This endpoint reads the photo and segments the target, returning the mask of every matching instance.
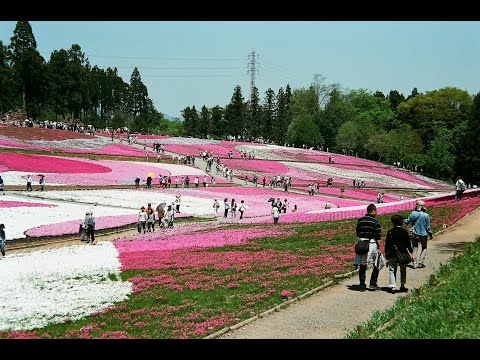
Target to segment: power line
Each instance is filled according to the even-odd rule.
[[[240,69],[237,67],[184,67],[149,67],[134,65],[136,66],[120,66],[100,65],[96,65],[97,67],[108,68],[108,67],[113,68],[113,67],[118,68],[133,68],[135,67],[143,69],[147,69],[166,70],[231,70]]]
[[[99,55],[85,54],[87,57],[106,58],[130,59],[136,59],[157,60],[164,60],[185,61],[242,61],[245,59],[235,58],[169,58],[147,57],[141,57],[119,56],[103,56]]]

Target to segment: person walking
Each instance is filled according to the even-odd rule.
[[[227,218],[228,216],[228,211],[230,207],[228,203],[228,198],[225,198],[224,201],[224,218]]]
[[[244,211],[249,207],[244,203],[244,200],[241,200],[241,203],[239,207],[240,217],[241,220],[243,217],[243,215]]]
[[[44,191],[45,181],[45,176],[43,175],[42,174],[39,181],[40,187],[40,191]]]
[[[167,210],[165,214],[165,216],[167,219],[167,227],[169,228],[173,228],[174,220],[174,216],[175,212],[172,207],[172,205],[168,205]]]
[[[6,255],[5,250],[6,234],[4,228],[5,230],[5,226],[2,222],[2,224],[0,224],[0,251],[2,255],[2,257],[5,257]]]
[[[176,195],[175,202],[174,201],[175,205],[175,212],[177,213],[181,212],[180,211],[181,195]]]
[[[140,185],[140,178],[138,175],[135,179],[135,189],[138,190]]]
[[[278,207],[277,206],[273,206],[272,209],[272,214],[274,222],[274,224],[278,224],[279,217],[280,211]]]
[[[457,180],[455,186],[456,191],[455,195],[455,199],[456,201],[460,201],[464,192],[466,188],[465,186],[465,182],[461,179],[461,176],[457,176]]]
[[[413,261],[415,261],[415,256],[411,244],[410,238],[407,230],[402,227],[403,221],[402,217],[396,213],[390,218],[394,228],[388,230],[385,242],[385,254],[388,262],[389,276],[389,284],[390,292],[395,293],[396,291],[396,280],[397,266],[400,266],[400,287],[399,292],[407,292],[408,288],[405,287],[406,283],[406,272],[407,264],[398,263],[397,258],[397,250],[402,253],[409,254]]]
[[[378,282],[379,269],[375,266],[377,258],[381,253],[381,226],[377,219],[376,220],[377,209],[374,204],[367,205],[367,214],[357,220],[356,229],[356,233],[358,240],[369,241],[369,248],[368,253],[361,255],[355,254],[354,265],[359,266],[359,280],[360,282],[359,287],[361,291],[366,290],[366,277],[367,263],[372,263],[373,267],[369,286],[371,290],[379,290]]]
[[[152,210],[152,212],[147,212],[147,232],[154,232],[155,230],[155,214]]]
[[[231,219],[236,218],[237,203],[236,202],[234,198],[232,198],[231,203]]]
[[[87,241],[88,237],[87,239],[88,220],[90,214],[91,213],[87,211],[85,215],[84,219],[81,225],[82,225],[82,231],[81,242]]]
[[[32,182],[33,181],[31,175],[28,175],[27,182],[27,191],[33,191]]]
[[[147,214],[145,211],[145,207],[143,206],[142,206],[138,215],[138,233],[139,235],[142,231],[143,230],[144,235],[146,231]]]
[[[411,212],[407,219],[404,220],[405,224],[412,224],[410,231],[410,236],[414,255],[418,260],[414,264],[414,268],[424,268],[425,266],[424,262],[427,250],[427,244],[428,236],[431,240],[433,238],[433,234],[431,230],[430,216],[427,212],[424,200],[418,200],[416,203],[415,210]],[[421,247],[420,255],[417,256],[418,247],[419,243]]]
[[[90,243],[93,245],[95,245],[95,234],[94,236],[95,228],[95,219],[92,211],[90,211],[87,220],[87,240],[87,244]],[[89,239],[90,237],[90,240],[88,240]]]
[[[218,199],[214,199],[213,207],[215,215],[216,216],[218,216],[218,210],[220,206],[218,201],[216,200]]]
[[[4,188],[4,181],[2,177],[1,176],[0,174],[0,191],[2,191],[3,195],[5,195]]]

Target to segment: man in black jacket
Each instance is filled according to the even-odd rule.
[[[363,254],[361,255],[355,254],[354,264],[359,267],[359,278],[360,282],[359,286],[360,290],[366,290],[366,275],[367,263],[371,262],[373,266],[372,274],[371,274],[369,286],[371,290],[378,290],[379,288],[377,284],[379,269],[375,266],[377,258],[381,253],[381,226],[377,219],[376,220],[377,208],[373,203],[367,206],[367,214],[357,220],[356,233],[358,240],[369,241],[369,250],[367,254]]]

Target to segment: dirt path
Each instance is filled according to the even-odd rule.
[[[328,287],[312,295],[267,316],[254,321],[236,330],[228,332],[219,339],[341,339],[363,322],[369,320],[374,310],[383,310],[393,305],[396,298],[407,293],[392,294],[388,292],[388,270],[385,266],[380,272],[378,284],[383,290],[359,292],[348,288],[352,285],[358,284],[358,273],[336,285]],[[445,263],[453,255],[456,250],[461,250],[465,242],[470,242],[480,235],[480,207],[448,229],[438,233],[428,243],[427,253],[425,261],[426,268],[420,269],[407,268],[407,286],[410,290],[421,287],[426,281],[430,275],[436,272],[441,263]],[[368,268],[367,273],[367,283],[372,271]]]

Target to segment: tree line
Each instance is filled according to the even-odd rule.
[[[137,68],[133,70],[129,83],[123,82],[115,67],[103,69],[91,64],[79,45],[73,44],[70,49],[53,50],[47,62],[40,54],[29,21],[18,21],[8,46],[0,40],[0,114],[22,108],[30,118],[79,122],[101,128],[120,128],[125,126],[135,132],[217,138],[235,136],[250,141],[259,140],[270,143],[300,147],[327,148],[331,151],[348,153],[390,164],[397,161],[411,168],[423,169],[424,174],[439,178],[452,179],[459,174],[468,182],[476,183],[480,181],[479,139],[480,93],[473,95],[454,87],[448,87],[420,94],[415,87],[407,97],[393,89],[386,95],[378,91],[374,93],[364,89],[346,90],[338,84],[326,84],[324,76],[316,75],[310,86],[292,90],[288,84],[276,92],[269,87],[261,100],[258,88],[252,88],[246,99],[239,84],[234,89],[230,103],[212,108],[189,106],[181,111],[184,121],[168,121],[155,108]]]
[[[92,125],[98,128],[118,128],[127,127],[133,131],[147,132],[150,128],[159,126],[166,121],[161,113],[156,110],[138,71],[135,66],[128,84],[122,80],[115,67],[103,69],[91,64],[78,44],[73,44],[69,50],[62,49],[53,51],[48,62],[40,55],[30,22],[18,20],[8,46],[0,40],[0,115],[21,108],[28,118],[57,121],[78,122]]]
[[[410,169],[416,169],[436,178],[453,179],[459,175],[472,184],[480,182],[480,129],[480,93],[472,95],[465,91],[454,87],[447,87],[420,94],[415,87],[407,97],[393,89],[386,95],[379,91],[373,92],[364,89],[346,90],[341,88],[339,84],[325,84],[325,77],[317,76],[309,87],[292,90],[289,85],[275,92],[270,88],[265,93],[263,101],[259,100],[258,88],[251,91],[249,98],[245,100],[240,85],[235,87],[230,103],[224,107],[216,106],[210,109],[204,106],[198,112],[195,106],[185,108],[182,112],[186,134],[195,137],[204,137],[208,135],[216,137],[235,136],[248,141],[260,141],[287,146],[321,148],[391,164],[399,162]]]

